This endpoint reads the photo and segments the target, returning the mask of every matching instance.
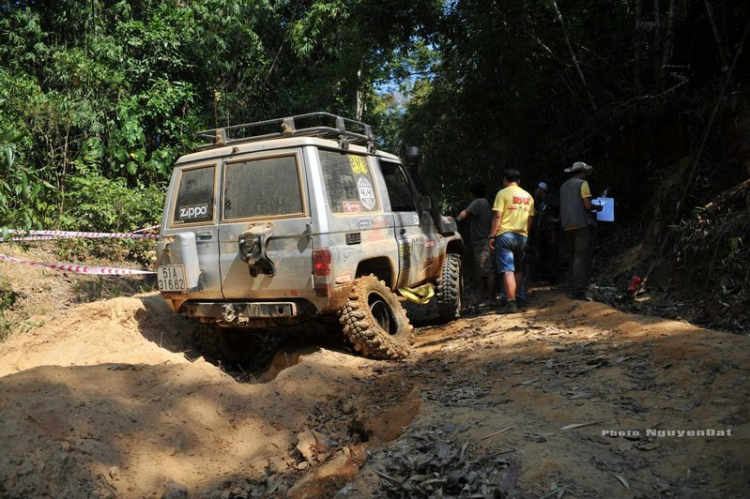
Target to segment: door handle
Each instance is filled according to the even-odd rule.
[[[211,232],[200,232],[196,234],[198,240],[204,241],[207,240],[211,240],[213,236]]]

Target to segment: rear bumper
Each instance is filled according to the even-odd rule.
[[[189,302],[184,305],[185,312],[188,317],[199,318],[211,318],[229,323],[236,322],[246,322],[253,319],[260,319],[293,318],[299,315],[297,302],[233,302],[229,303],[223,302]]]

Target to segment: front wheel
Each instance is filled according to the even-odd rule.
[[[463,289],[463,280],[461,260],[460,255],[456,254],[448,254],[445,259],[437,283],[437,304],[439,317],[443,320],[448,321],[454,320],[459,318],[461,314]]]
[[[404,310],[394,294],[385,284],[373,275],[357,278],[353,283],[349,298],[339,316],[346,336],[353,344],[355,349],[367,357],[378,359],[400,359],[408,357],[411,353],[410,342],[413,330]]]

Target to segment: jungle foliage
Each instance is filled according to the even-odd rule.
[[[695,153],[725,81],[719,128],[743,136],[735,118],[746,112],[748,53],[740,54],[750,15],[748,3],[713,0],[559,0],[277,0],[0,0],[0,227],[129,230],[158,221],[164,187],[174,159],[192,146],[191,133],[200,129],[317,110],[340,113],[373,123],[385,148],[397,151],[405,145],[419,145],[424,153],[423,175],[449,213],[463,204],[470,179],[482,179],[493,188],[504,166],[521,167],[527,184],[541,179],[559,185],[564,165],[579,159],[597,165],[599,184],[618,185],[623,198],[638,198],[647,182],[657,182],[664,169]],[[703,161],[722,161],[741,178],[743,149],[722,156],[718,151],[735,136],[710,143]]]

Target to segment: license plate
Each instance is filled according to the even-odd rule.
[[[187,291],[187,282],[186,280],[184,266],[180,265],[167,265],[165,266],[159,266],[157,270],[158,280],[158,286],[160,291],[165,291],[169,292],[176,291]]]

